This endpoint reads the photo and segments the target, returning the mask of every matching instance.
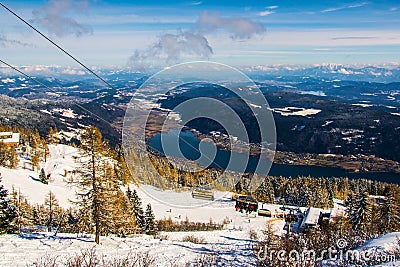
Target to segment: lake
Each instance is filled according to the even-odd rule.
[[[301,176],[322,177],[347,177],[351,179],[358,179],[362,178],[400,184],[400,173],[379,172],[357,173],[347,171],[340,168],[315,166],[311,166],[278,164],[273,164],[268,174],[272,176],[295,177]],[[201,155],[199,148],[201,141],[191,132],[179,132],[180,137],[179,142],[180,153],[177,149],[168,150],[168,156],[181,157],[191,160],[197,160]],[[153,149],[163,154],[166,154],[161,144],[161,137],[165,140],[164,144],[173,143],[173,140],[176,139],[178,132],[174,132],[164,133],[162,137],[161,134],[157,134],[148,140],[148,145]],[[227,167],[231,156],[233,155],[240,158],[241,154],[217,148],[215,158],[209,166],[213,168],[224,169]],[[254,156],[250,156],[244,172],[251,172],[255,170],[257,165],[260,161],[259,157]],[[233,164],[229,169],[232,171],[237,171],[242,172],[244,168],[239,162],[237,165]],[[260,164],[268,166],[270,164]]]

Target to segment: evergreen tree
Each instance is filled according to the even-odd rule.
[[[349,211],[349,218],[352,225],[354,231],[355,230],[366,231],[368,227],[369,222],[371,219],[371,204],[369,199],[369,195],[366,189],[361,189],[359,193],[355,195],[353,200],[352,201]]]
[[[382,208],[382,212],[381,219],[382,227],[385,232],[388,231],[398,231],[400,228],[400,212],[399,199],[396,191],[394,187],[390,187],[385,203]]]
[[[312,195],[312,190],[310,193],[310,190],[309,185],[304,181],[300,181],[302,182],[298,183],[298,201],[296,204],[299,206],[309,207],[311,203]]]
[[[128,186],[128,189],[126,193],[128,199],[130,203],[130,206],[134,214],[134,215],[136,222],[136,228],[137,226],[139,232],[143,232],[144,230],[145,224],[144,213],[142,207],[142,203],[135,189],[131,190]]]
[[[1,140],[0,142],[0,166],[6,166],[7,160],[7,147]]]
[[[145,234],[151,235],[155,235],[157,231],[156,229],[155,218],[154,214],[151,207],[151,204],[148,204],[146,209],[145,216],[145,225],[144,230]]]
[[[334,206],[334,193],[333,186],[329,183],[328,187],[327,191],[328,189],[328,204],[329,208],[333,208]]]
[[[115,210],[116,214],[116,222],[114,225],[114,231],[118,236],[124,237],[128,234],[135,234],[138,232],[137,230],[135,213],[131,206],[128,198],[124,195],[122,191],[118,188],[117,192],[117,196],[116,200],[117,200],[116,206],[119,207]]]
[[[274,203],[274,196],[275,198],[273,186],[268,176],[256,191],[255,194],[255,195],[258,200],[268,203]]]
[[[105,173],[103,174],[108,180],[106,184],[105,190],[102,192],[107,194],[105,196],[106,199],[103,203],[102,212],[104,212],[106,216],[102,216],[103,220],[101,224],[102,224],[102,229],[105,234],[110,232],[116,234],[120,236],[127,236],[125,234],[136,233],[136,220],[135,215],[133,211],[130,206],[130,203],[127,197],[120,189],[120,182],[117,178],[117,174],[114,169],[110,164],[106,164],[104,169]]]
[[[32,208],[32,216],[31,220],[34,225],[41,226],[45,226],[47,223],[47,216],[46,211],[43,205],[36,205],[36,206]]]
[[[14,168],[14,169],[18,167],[18,165],[19,161],[17,152],[15,148],[13,147],[11,147],[9,151],[9,160],[10,162],[9,166],[10,168]]]
[[[15,206],[11,205],[11,204],[8,198],[8,192],[1,183],[0,185],[0,234],[6,233],[12,231],[12,224],[13,220],[17,217]],[[0,183],[1,181],[1,176],[0,178]]]
[[[42,167],[39,175],[39,177],[40,181],[44,184],[48,184],[48,180],[44,170]]]

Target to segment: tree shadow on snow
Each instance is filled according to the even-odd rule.
[[[84,242],[90,243],[94,243],[94,239],[92,238],[85,237],[63,236],[58,236],[48,235],[41,233],[22,233],[17,236],[20,238],[29,240],[42,239],[62,240],[78,240]]]
[[[40,179],[36,178],[32,176],[30,176],[28,177],[35,181],[41,182]]]

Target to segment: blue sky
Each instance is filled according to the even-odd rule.
[[[158,65],[165,65],[192,60],[210,60],[233,65],[308,64],[336,63],[349,64],[380,64],[400,61],[400,3],[396,1],[265,1],[258,0],[235,1],[163,1],[159,0],[149,1],[63,0],[41,1],[14,1],[1,1],[30,22],[89,66],[120,66],[143,67]],[[74,63],[0,7],[0,40],[1,58],[15,65],[75,65]]]

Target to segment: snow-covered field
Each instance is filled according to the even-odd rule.
[[[150,186],[144,186],[136,189],[144,205],[151,203],[156,219],[171,218],[175,221],[183,221],[187,218],[194,222],[208,222],[212,220],[217,223],[229,221],[224,230],[209,232],[190,232],[168,233],[162,234],[168,236],[167,240],[161,241],[148,236],[141,236],[130,238],[102,237],[101,242],[96,248],[99,254],[114,255],[125,255],[131,252],[148,252],[156,257],[157,266],[180,266],[192,260],[205,253],[219,255],[221,261],[226,265],[230,262],[235,266],[250,266],[254,264],[254,258],[248,257],[253,242],[249,238],[250,228],[260,232],[270,218],[250,216],[250,217],[234,210],[234,203],[226,192],[216,193],[227,196],[208,205],[195,208],[173,207],[158,201],[149,196],[154,194],[157,189]],[[51,174],[52,180],[47,186],[39,181],[39,173],[29,169],[28,159],[21,158],[20,167],[14,170],[0,167],[2,182],[7,189],[11,191],[12,187],[26,196],[31,203],[43,203],[46,195],[50,190],[56,195],[61,206],[68,207],[72,205],[69,200],[74,199],[74,189],[69,187],[64,176],[65,170],[71,171],[77,166],[73,158],[78,152],[76,148],[64,145],[49,145],[50,155],[46,163],[41,165],[47,174]],[[77,253],[83,248],[90,248],[95,245],[91,236],[78,238],[74,235],[66,234],[59,234],[57,238],[45,233],[36,234],[10,235],[0,236],[0,266],[24,266],[33,262],[37,259],[49,254],[63,256]],[[190,192],[157,192],[159,197],[179,198],[184,204],[193,201]],[[189,242],[182,242],[183,237],[192,235],[206,240],[206,244],[196,244]],[[283,231],[284,224],[283,220],[274,220],[273,224],[277,232]],[[278,207],[268,207],[274,210]],[[24,169],[24,164],[28,169]]]
[[[65,171],[71,171],[75,169],[76,165],[72,156],[76,156],[78,153],[77,149],[73,147],[64,145],[49,145],[50,158],[48,158],[46,163],[40,163],[41,167],[44,168],[46,174],[51,174],[51,181],[47,186],[39,181],[39,171],[32,171],[28,158],[20,157],[20,166],[16,169],[8,169],[0,166],[0,171],[2,178],[2,182],[7,189],[11,191],[13,186],[16,191],[21,193],[26,196],[29,202],[41,204],[43,203],[46,195],[51,191],[56,195],[60,205],[66,208],[72,205],[70,201],[74,199],[74,190],[67,185],[64,175]]]
[[[29,266],[39,258],[43,258],[47,255],[58,256],[59,261],[68,256],[76,255],[83,249],[89,249],[95,246],[98,255],[108,257],[120,257],[133,253],[149,253],[155,260],[154,266],[184,266],[188,262],[193,261],[202,255],[207,254],[216,256],[220,266],[255,266],[255,258],[251,257],[253,241],[249,238],[251,230],[255,230],[260,237],[267,221],[271,222],[278,235],[284,232],[284,219],[274,219],[252,215],[248,215],[235,211],[233,202],[228,192],[215,192],[223,197],[210,204],[196,208],[172,207],[149,196],[154,195],[170,203],[167,198],[177,198],[183,203],[187,204],[197,200],[192,199],[190,192],[176,192],[160,191],[150,186],[141,186],[137,191],[144,205],[151,203],[156,219],[170,218],[175,221],[183,221],[187,218],[193,222],[207,222],[211,220],[217,223],[228,222],[223,230],[208,232],[174,232],[162,233],[164,240],[156,239],[150,236],[142,235],[127,238],[107,237],[101,237],[99,246],[95,244],[91,235],[77,237],[76,235],[60,233],[54,238],[51,233],[39,233],[15,235],[0,235],[0,266]],[[74,158],[78,153],[78,149],[65,145],[49,145],[50,155],[46,163],[41,165],[47,174],[51,174],[52,180],[47,186],[39,181],[39,173],[23,168],[23,166],[29,168],[28,159],[21,158],[19,168],[14,170],[0,167],[2,182],[8,190],[15,189],[25,195],[31,203],[43,203],[46,195],[50,190],[56,195],[61,206],[68,207],[72,205],[70,200],[74,198],[74,189],[68,186],[66,182],[65,171],[69,172],[76,168]],[[386,249],[393,248],[398,232],[378,239],[370,241],[365,246],[374,246]],[[205,240],[205,244],[198,244],[182,241],[186,236],[192,236]],[[263,204],[263,207],[272,211],[279,210],[279,205]],[[343,213],[343,208],[338,201],[333,211],[334,214]],[[400,266],[400,264],[388,266]]]
[[[82,249],[89,249],[95,246],[97,252],[99,256],[104,255],[108,258],[125,256],[131,253],[144,253],[149,252],[149,255],[155,259],[154,266],[166,267],[169,266],[185,266],[186,263],[193,261],[200,256],[204,254],[218,255],[221,266],[241,266],[254,266],[254,258],[250,257],[252,243],[245,235],[243,231],[217,231],[215,232],[205,232],[187,233],[183,232],[175,233],[167,233],[169,239],[161,241],[148,236],[140,236],[132,238],[102,237],[99,245],[95,245],[92,237],[81,237],[77,239],[75,235],[67,234],[61,234],[55,238],[44,233],[13,235],[6,235],[0,236],[0,266],[28,266],[33,263],[39,258],[45,258],[47,254],[53,257],[57,256],[60,261],[68,256],[79,254]],[[196,244],[189,242],[182,242],[183,237],[188,235],[203,236],[207,239],[207,244]]]

